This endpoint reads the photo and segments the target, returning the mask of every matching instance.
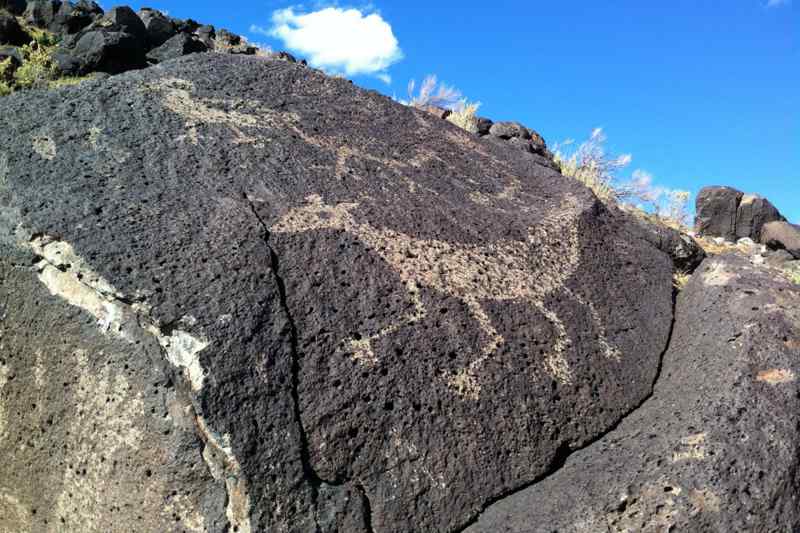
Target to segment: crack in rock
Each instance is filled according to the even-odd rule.
[[[676,319],[677,291],[673,291],[672,304],[672,318],[665,346],[659,356],[656,374],[649,392],[639,403],[603,432],[582,446],[573,449],[566,445],[558,450],[548,470],[533,481],[491,499],[484,503],[475,515],[461,527],[456,529],[454,533],[464,533],[472,526],[477,524],[482,514],[493,505],[520,492],[530,488],[540,483],[554,475],[565,465],[570,456],[593,445],[615,430],[629,417],[642,407],[652,398],[657,384],[661,376],[664,358],[671,345]]]
[[[173,327],[160,327],[149,317],[150,307],[140,297],[130,299],[115,289],[112,284],[91,269],[69,243],[44,235],[34,235],[27,245],[39,259],[35,266],[40,281],[46,286],[50,293],[83,310],[95,318],[102,333],[119,338],[133,344],[142,333],[152,336],[158,343],[166,360],[181,371],[195,393],[202,389],[205,372],[200,363],[199,354],[210,345],[210,341]],[[231,528],[239,533],[252,533],[249,515],[250,500],[239,462],[234,455],[230,443],[230,434],[219,435],[209,429],[203,417],[194,412],[199,436],[205,445],[202,456],[215,480],[224,481],[228,498],[226,514]],[[178,323],[190,325],[196,321],[187,315]]]

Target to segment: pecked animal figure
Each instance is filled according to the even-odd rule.
[[[473,136],[441,120],[300,65],[262,58],[206,54],[52,92],[19,94],[0,100],[1,116],[12,117],[0,132],[0,451],[0,530],[48,530],[44,521],[83,531],[453,531],[466,525],[486,504],[547,474],[569,452],[605,433],[649,394],[669,333],[672,309],[670,260],[638,236],[582,186],[556,173],[542,157]]]

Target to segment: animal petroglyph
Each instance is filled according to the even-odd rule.
[[[177,78],[167,78],[147,86],[148,90],[158,93],[164,106],[184,119],[186,132],[178,140],[198,145],[202,136],[198,128],[201,124],[212,124],[225,127],[232,133],[234,145],[251,145],[263,148],[279,131],[287,132],[311,146],[331,153],[334,163],[333,178],[338,180],[348,177],[358,180],[365,178],[352,170],[349,163],[351,159],[369,163],[392,171],[399,180],[412,193],[417,191],[418,185],[405,174],[409,168],[418,168],[434,160],[446,164],[434,151],[421,147],[404,159],[379,157],[372,154],[369,145],[377,143],[375,139],[360,140],[351,137],[308,133],[300,127],[301,119],[296,113],[271,109],[254,100],[237,99],[200,98],[193,96],[195,89],[194,83]],[[97,132],[90,132],[90,140],[97,137]]]
[[[271,233],[296,233],[325,229],[345,231],[357,237],[380,255],[398,274],[410,294],[413,309],[390,325],[369,336],[343,341],[343,348],[349,351],[355,359],[364,364],[374,364],[377,360],[372,348],[373,342],[393,332],[422,320],[428,314],[419,295],[420,287],[427,287],[458,298],[465,303],[472,318],[477,322],[483,337],[480,356],[449,379],[448,384],[463,396],[477,400],[480,395],[478,372],[488,357],[506,341],[494,327],[482,303],[487,300],[502,301],[523,301],[532,305],[552,326],[555,340],[544,358],[544,363],[551,375],[561,383],[568,384],[573,379],[564,354],[571,343],[562,321],[557,314],[545,306],[546,297],[558,291],[565,292],[590,310],[590,314],[602,339],[600,343],[608,358],[619,358],[619,352],[608,344],[596,310],[564,285],[580,264],[577,218],[582,213],[576,200],[569,196],[557,210],[529,230],[525,241],[501,240],[481,246],[454,244],[439,240],[419,239],[397,231],[377,228],[356,219],[351,212],[357,207],[357,203],[325,204],[319,195],[307,197],[307,203],[289,211],[270,228]],[[552,240],[547,237],[556,232],[560,238]]]

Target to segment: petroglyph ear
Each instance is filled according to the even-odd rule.
[[[269,230],[274,233],[294,233],[322,229],[343,229],[351,232],[357,224],[350,212],[360,205],[356,203],[342,203],[334,205],[325,204],[321,196],[314,194],[306,197],[304,205],[292,209],[279,219]]]

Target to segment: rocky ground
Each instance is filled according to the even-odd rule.
[[[54,91],[25,91],[0,100],[0,115],[10,118],[0,135],[0,452],[0,531],[392,532],[429,531],[793,531],[800,529],[798,459],[799,285],[794,282],[798,232],[766,200],[724,188],[709,188],[699,195],[697,238],[599,201],[588,189],[558,172],[541,137],[521,124],[480,121],[478,131],[466,132],[439,118],[279,57],[194,54]],[[197,28],[168,39],[198,40]]]

